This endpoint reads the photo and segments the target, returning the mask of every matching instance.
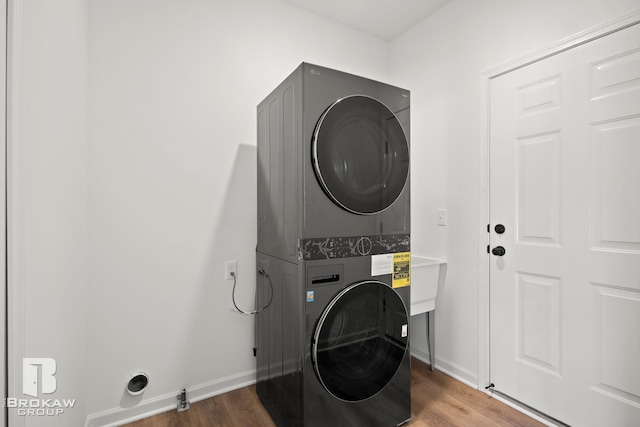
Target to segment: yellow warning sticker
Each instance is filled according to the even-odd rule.
[[[410,252],[394,253],[393,256],[393,268],[392,287],[395,288],[410,286]]]

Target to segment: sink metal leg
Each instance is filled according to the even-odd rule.
[[[427,344],[429,353],[430,361],[430,367],[431,371],[435,371],[435,310],[432,310],[426,313],[426,322]]]

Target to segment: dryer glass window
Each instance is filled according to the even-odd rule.
[[[345,401],[361,401],[374,395],[384,388],[393,378],[401,364],[408,346],[408,318],[406,309],[400,296],[389,286],[381,282],[369,281],[352,285],[338,294],[327,307],[321,316],[315,330],[312,345],[312,356],[316,373],[325,388],[334,396]]]
[[[408,142],[399,120],[391,110],[374,98],[359,95],[344,98],[336,102],[325,111],[316,126],[313,143],[313,162],[317,177],[325,191],[338,205],[351,212],[362,214],[374,214],[387,208],[399,197],[406,183],[409,171],[409,151]]]

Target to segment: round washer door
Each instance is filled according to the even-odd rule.
[[[391,110],[376,99],[361,95],[354,95],[336,101],[325,111],[316,125],[312,146],[312,160],[316,175],[323,189],[336,204],[353,213],[362,214],[375,214],[391,206],[400,195],[408,178],[409,168],[409,148],[407,139],[399,120]]]
[[[335,397],[344,401],[354,402],[366,399],[378,393],[392,380],[401,365],[408,346],[408,315],[405,305],[396,291],[386,284],[378,281],[364,281],[352,285],[339,292],[327,306],[320,317],[313,335],[312,348],[312,361],[317,376],[325,389]]]

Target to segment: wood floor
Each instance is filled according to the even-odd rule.
[[[438,371],[431,372],[425,363],[413,358],[411,375],[412,387],[412,420],[405,426],[414,427],[439,426],[466,426],[481,427],[485,426],[524,427],[542,426],[542,424],[487,395],[468,386]],[[247,387],[191,404],[190,410],[179,413],[175,410],[164,413],[129,424],[123,427],[231,427],[275,426],[270,417],[259,401],[254,386]]]

